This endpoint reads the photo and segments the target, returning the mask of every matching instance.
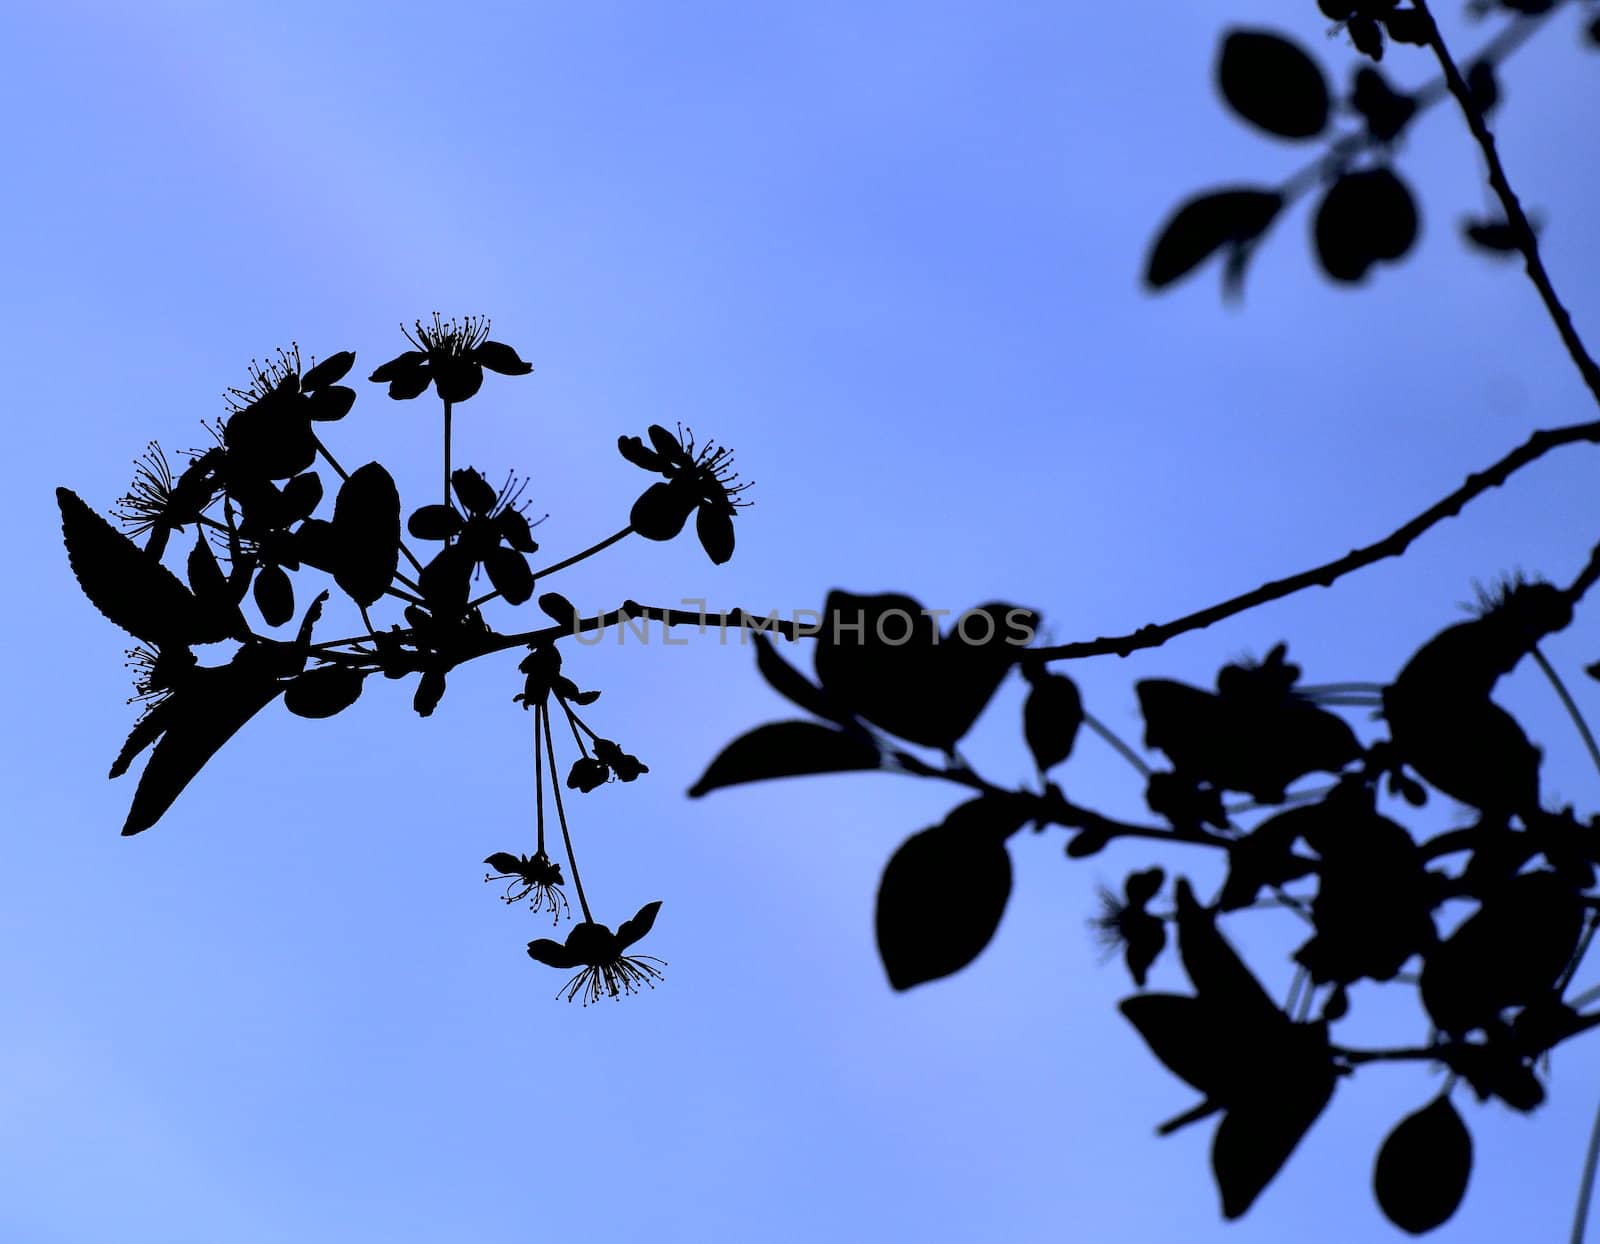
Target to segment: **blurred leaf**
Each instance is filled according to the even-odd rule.
[[[758,671],[773,689],[799,707],[827,720],[838,720],[843,714],[832,704],[821,688],[812,683],[781,656],[766,635],[760,632],[752,632],[752,642],[755,647]]]
[[[1328,191],[1316,211],[1314,237],[1318,258],[1327,276],[1339,282],[1354,283],[1363,279],[1372,265],[1379,261],[1396,261],[1404,257],[1414,243],[1418,233],[1418,217],[1415,202],[1407,185],[1386,166],[1342,174]]]
[[[1217,67],[1217,83],[1222,95],[1239,116],[1273,135],[1296,139],[1314,138],[1326,128],[1330,107],[1328,84],[1318,64],[1297,44],[1267,31],[1233,30],[1225,37]]]
[[[1278,1065],[1259,1092],[1227,1109],[1212,1142],[1212,1167],[1221,1196],[1223,1216],[1230,1221],[1242,1216],[1276,1175],[1331,1099],[1335,1081],[1330,1065],[1309,1062],[1303,1065]]]
[[[1419,1235],[1441,1226],[1454,1214],[1465,1194],[1474,1160],[1471,1135],[1447,1095],[1441,1095],[1422,1109],[1406,1117],[1391,1132],[1378,1152],[1373,1179],[1375,1197],[1382,1211],[1394,1225],[1409,1233]]]
[[[1181,279],[1221,247],[1232,246],[1236,251],[1254,241],[1267,229],[1283,206],[1283,197],[1275,192],[1251,188],[1231,188],[1199,194],[1180,205],[1161,230],[1149,254],[1144,275],[1145,282],[1151,289],[1161,289]]]
[[[901,990],[950,975],[973,961],[989,943],[1005,910],[1011,889],[1012,869],[1004,839],[1019,827],[1025,816],[1011,800],[983,796],[958,807],[940,825],[911,836],[887,863],[878,891],[875,922],[878,950],[893,989]]]
[[[1030,677],[1031,686],[1023,710],[1024,736],[1038,769],[1043,772],[1068,759],[1084,719],[1081,697],[1075,682],[1063,675],[1041,673]]]
[[[760,726],[729,743],[687,793],[696,798],[721,787],[782,777],[877,769],[882,762],[877,747],[862,733],[841,730],[807,721],[786,721]]]

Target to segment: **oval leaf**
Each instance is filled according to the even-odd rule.
[[[1295,43],[1265,31],[1234,30],[1224,40],[1217,68],[1218,89],[1239,116],[1271,134],[1294,139],[1307,139],[1320,134],[1327,125],[1331,100],[1326,80],[1318,64]]]
[[[718,755],[688,793],[693,798],[722,787],[789,776],[876,769],[880,766],[880,753],[868,737],[806,721],[786,721],[762,726],[734,740]]]
[[[1373,1178],[1375,1198],[1383,1212],[1395,1226],[1412,1234],[1423,1234],[1445,1223],[1454,1213],[1464,1196],[1473,1163],[1472,1137],[1448,1096],[1442,1096],[1401,1121],[1387,1137],[1377,1156]]]
[[[1232,188],[1199,194],[1180,205],[1159,233],[1149,255],[1144,276],[1146,285],[1159,290],[1181,279],[1224,245],[1242,248],[1260,236],[1282,208],[1284,200],[1278,193],[1251,188]]]
[[[151,642],[170,640],[193,642],[215,629],[181,581],[154,557],[138,547],[67,488],[57,488],[56,494],[62,517],[63,536],[72,570],[86,596],[104,616],[135,637]]]
[[[893,989],[900,990],[953,974],[974,960],[989,943],[1004,911],[1012,886],[1011,861],[999,834],[974,833],[968,817],[952,818],[944,824],[915,834],[896,851],[886,866],[877,895],[875,926],[879,953]]]
[[[327,666],[300,674],[285,689],[285,707],[294,714],[308,718],[328,718],[353,704],[360,696],[364,679],[360,671],[345,666]]]
[[[339,565],[334,578],[340,587],[364,608],[380,599],[393,580],[398,564],[400,537],[400,499],[392,477],[379,463],[371,462],[354,471],[342,484],[336,499],[332,525],[338,548]]]

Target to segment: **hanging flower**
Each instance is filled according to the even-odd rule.
[[[1097,937],[1109,953],[1122,952],[1130,974],[1139,988],[1144,988],[1149,968],[1165,946],[1167,939],[1165,925],[1161,918],[1147,911],[1147,906],[1164,884],[1165,874],[1159,867],[1132,873],[1126,878],[1122,899],[1105,887],[1100,887],[1098,894],[1102,911],[1089,922]]]
[[[524,603],[532,594],[535,579],[523,555],[538,551],[529,522],[518,503],[526,483],[508,474],[506,484],[497,492],[478,471],[467,467],[451,473],[452,488],[466,516],[453,505],[434,504],[422,507],[411,515],[407,530],[418,539],[453,541],[422,570],[419,584],[429,602],[458,607],[466,604],[473,574],[480,565],[499,594],[513,605]]]
[[[638,467],[663,475],[667,482],[652,485],[636,501],[629,516],[633,529],[648,539],[663,541],[673,539],[682,529],[691,512],[695,512],[698,539],[714,563],[723,564],[731,558],[735,544],[732,519],[737,509],[751,503],[737,499],[751,484],[736,482],[732,451],[708,441],[697,450],[691,431],[672,435],[659,425],[651,425],[647,431],[653,448],[647,448],[639,437],[619,437],[618,447],[623,456]]]
[[[532,856],[519,856],[504,852],[492,854],[484,862],[498,871],[485,875],[485,881],[510,880],[502,901],[512,905],[528,897],[532,911],[550,910],[554,923],[559,923],[562,910],[570,908],[560,887],[564,884],[561,868],[541,850]]]
[[[629,956],[621,953],[650,932],[661,904],[659,900],[644,905],[632,919],[623,922],[614,933],[605,926],[587,921],[574,925],[564,944],[545,938],[528,943],[528,955],[539,962],[562,969],[581,968],[558,993],[570,1002],[582,993],[585,1006],[604,995],[616,999],[639,991],[641,986],[654,988],[654,981],[664,977],[657,965],[666,966],[662,961],[651,956]]]
[[[369,380],[389,384],[389,397],[400,400],[418,397],[432,382],[439,397],[447,403],[463,402],[476,394],[482,384],[484,367],[504,375],[526,375],[534,369],[508,345],[488,339],[490,320],[486,317],[467,316],[458,324],[455,318],[444,322],[436,311],[429,326],[415,320],[415,332],[400,329],[413,347],[373,371]]]

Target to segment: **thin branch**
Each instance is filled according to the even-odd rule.
[[[1108,654],[1126,656],[1137,650],[1158,647],[1177,635],[1204,628],[1222,620],[1313,586],[1331,586],[1337,579],[1381,560],[1400,556],[1421,535],[1440,522],[1458,515],[1465,506],[1492,488],[1503,485],[1511,475],[1555,449],[1576,442],[1600,443],[1600,420],[1533,432],[1526,442],[1485,469],[1468,476],[1463,485],[1378,542],[1353,550],[1343,557],[1280,580],[1269,581],[1254,590],[1166,623],[1146,625],[1129,634],[1030,650],[1030,656],[1047,660],[1068,660]]]
[[[1600,370],[1582,342],[1563,303],[1559,299],[1541,256],[1535,232],[1510,184],[1484,116],[1472,98],[1470,90],[1445,43],[1426,0],[1413,0],[1413,7],[1423,20],[1429,45],[1442,70],[1447,87],[1455,99],[1487,164],[1489,183],[1497,195],[1525,263],[1525,267],[1574,365],[1594,398],[1600,405]]]

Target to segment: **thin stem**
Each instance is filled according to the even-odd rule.
[[[451,503],[452,411],[452,401],[443,400],[443,504],[448,508]]]
[[[1576,703],[1559,675],[1536,644],[1531,650],[1531,655],[1552,685],[1556,693],[1575,725],[1596,768],[1600,773],[1600,747]]]
[[[543,718],[544,739],[551,775],[551,786],[555,801],[567,857],[572,873],[572,878],[586,922],[593,923],[593,918],[581,882],[565,814],[552,739],[548,711],[548,701],[537,710]]]
[[[1600,1166],[1600,1109],[1597,1109],[1595,1120],[1591,1130],[1575,1212],[1570,1244],[1582,1244],[1589,1213],[1597,1166]]]
[[[1083,715],[1083,724],[1101,738],[1146,779],[1152,776],[1153,768],[1135,751],[1099,719],[1085,711]]]
[[[575,715],[565,700],[557,698],[567,719],[572,736],[580,751],[580,755],[587,759],[589,751],[584,741],[578,732]]]
[[[629,525],[582,551],[570,557],[534,572],[534,577],[536,581],[582,561],[602,551],[633,533],[634,529]]]
[[[536,764],[536,799],[537,853],[544,856],[545,850],[543,796],[543,758],[541,748],[541,712],[534,712],[534,748]]]
[[[1197,630],[1313,586],[1330,587],[1337,579],[1378,561],[1402,555],[1417,538],[1437,524],[1460,513],[1466,505],[1494,487],[1502,486],[1514,473],[1557,448],[1574,443],[1600,443],[1600,421],[1535,431],[1524,443],[1482,471],[1469,475],[1461,486],[1377,542],[1351,551],[1345,556],[1280,580],[1270,581],[1249,592],[1166,623],[1147,625],[1127,634],[1030,650],[1030,657],[1048,660],[1067,660],[1110,654],[1125,656],[1139,650],[1158,647],[1178,635]]]
[[[1490,130],[1447,46],[1431,13],[1428,0],[1413,0],[1413,7],[1421,16],[1429,45],[1442,70],[1447,87],[1455,99],[1487,164],[1489,182],[1498,197],[1528,273],[1571,359],[1596,402],[1600,405],[1600,368],[1590,356],[1558,296],[1542,259],[1534,230],[1510,184]]]

